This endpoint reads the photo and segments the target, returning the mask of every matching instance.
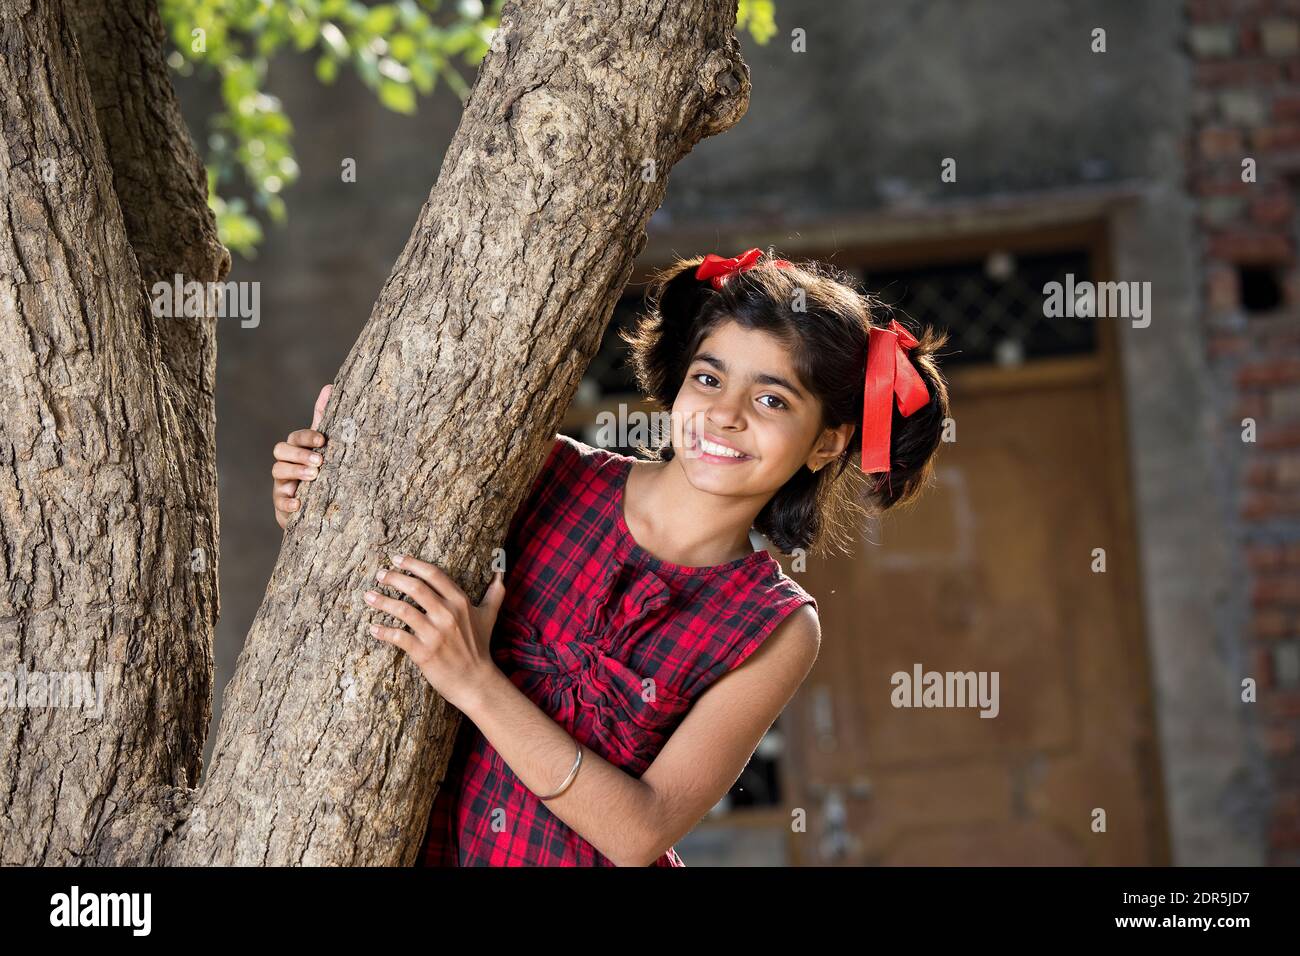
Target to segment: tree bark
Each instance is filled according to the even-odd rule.
[[[210,322],[153,318],[140,270],[171,267],[145,253],[150,244],[184,247],[176,267],[197,277],[215,273],[221,252],[204,191],[186,190],[159,164],[157,180],[141,169],[132,183],[126,148],[167,148],[196,160],[168,87],[139,85],[143,68],[126,61],[134,52],[154,59],[155,76],[164,76],[160,45],[143,32],[122,31],[117,92],[100,88],[98,113],[87,73],[106,83],[111,64],[87,70],[61,5],[4,0],[0,7],[0,287],[0,665],[12,684],[30,674],[86,673],[103,682],[103,715],[35,704],[0,711],[0,863],[95,863],[95,837],[115,819],[131,813],[136,840],[156,841],[179,820],[178,812],[198,780],[211,701],[213,629],[217,613],[215,464],[212,452],[211,368],[213,353]],[[98,121],[115,114],[117,123],[135,122],[128,135],[102,135]],[[166,231],[187,216],[196,226],[168,237]]]
[[[388,865],[413,863],[460,716],[433,691],[401,652],[370,637],[364,627],[375,617],[360,597],[392,552],[414,554],[440,565],[478,602],[489,580],[493,558],[593,354],[645,239],[644,226],[663,198],[668,170],[700,140],[737,122],[748,102],[749,78],[733,33],[735,0],[664,0],[612,6],[595,0],[508,5],[430,197],[339,374],[322,429],[332,436],[320,477],[305,488],[227,693],[211,766],[202,787],[138,767],[128,752],[113,756],[116,777],[149,783],[149,795],[106,805],[90,824],[51,831],[26,789],[51,786],[50,755],[70,740],[66,726],[29,716],[27,775],[1,780],[41,844],[3,830],[4,862],[87,859],[102,863]],[[182,594],[165,575],[98,585],[92,571],[42,571],[62,560],[83,569],[106,566],[80,554],[112,537],[50,524],[86,514],[85,502],[113,470],[103,456],[45,448],[38,427],[45,404],[90,392],[99,415],[58,412],[64,443],[89,433],[105,444],[103,419],[129,420],[138,434],[164,436],[183,417],[157,387],[162,355],[142,326],[135,259],[96,218],[93,229],[52,222],[49,231],[83,249],[92,283],[66,268],[39,290],[0,286],[5,380],[26,384],[6,399],[0,437],[4,555],[10,586],[0,617],[27,656],[53,659],[51,633],[62,635],[58,653],[86,662],[112,634],[96,614],[124,624],[122,608]],[[55,10],[5,16],[3,146],[14,177],[12,131],[30,136],[31,117],[49,125],[66,114],[94,138],[86,86]],[[117,461],[185,471],[192,480],[124,487],[117,502],[100,495],[90,511],[140,516],[142,502],[166,489],[161,509],[194,509],[193,496],[209,494],[190,460],[170,461],[164,447],[145,443],[119,448]],[[160,667],[146,687],[176,688],[185,648],[195,648],[195,605],[183,615],[157,615],[146,622],[177,645],[150,650]],[[60,58],[69,61],[67,83],[83,93],[62,115],[46,100],[14,96],[12,82]],[[77,186],[103,188],[95,211],[134,242],[151,242],[118,213],[103,160]],[[67,198],[46,196],[26,181],[31,198],[5,190],[11,217],[63,215]],[[52,242],[0,225],[2,264],[48,261],[16,246],[28,241],[48,257]],[[104,133],[119,178],[139,143],[127,122],[124,147]],[[48,329],[61,320],[80,330],[94,314],[94,348]],[[41,511],[32,488],[59,481],[55,509]],[[104,381],[127,377],[137,390],[109,401]],[[134,651],[152,632],[135,620],[123,644]],[[58,377],[73,357],[85,362],[85,379]],[[194,377],[168,372],[178,388],[193,388]],[[147,534],[130,554],[134,560],[150,546]],[[14,718],[1,716],[7,745]],[[44,351],[28,344],[44,331]],[[141,735],[163,730],[146,720]],[[76,155],[95,158],[83,141]]]

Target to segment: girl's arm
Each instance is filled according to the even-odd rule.
[[[764,735],[810,671],[817,654],[820,639],[816,613],[807,604],[789,615],[745,663],[714,683],[693,706],[644,775],[639,780],[585,748],[581,766],[572,784],[560,795],[545,802],[547,808],[617,865],[649,866],[698,823],[735,783]],[[519,779],[535,793],[550,793],[560,786],[573,765],[577,745],[570,735],[525,695],[498,668],[495,678],[467,702],[466,716],[473,721]]]
[[[649,866],[708,812],[735,782],[763,736],[812,668],[820,641],[816,612],[806,605],[789,615],[746,662],[717,681],[698,699],[642,778],[633,777],[584,747],[582,766],[566,792],[545,802],[548,808],[610,860],[620,865]],[[394,561],[402,570],[381,572],[380,583],[410,595],[419,606],[367,591],[366,602],[406,623],[411,629],[373,626],[373,635],[406,651],[436,691],[475,723],[522,783],[537,794],[551,793],[565,780],[578,748],[570,734],[528,698],[497,667],[489,651],[492,628],[505,592],[499,576],[477,607],[436,565],[399,555]]]

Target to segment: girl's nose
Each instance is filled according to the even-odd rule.
[[[735,401],[718,400],[711,405],[706,415],[706,419],[708,423],[720,429],[736,426],[741,422],[741,413]]]

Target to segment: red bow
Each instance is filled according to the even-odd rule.
[[[929,403],[929,395],[923,380],[905,352],[917,346],[918,340],[903,326],[893,319],[887,327],[871,327],[869,331],[868,356],[865,379],[862,432],[861,466],[863,473],[890,472],[891,398],[895,397],[900,414],[906,418]]]
[[[729,259],[725,259],[712,253],[707,254],[694,275],[697,280],[709,279],[714,288],[720,290],[731,275],[754,268],[763,251],[758,248],[751,248],[740,255]],[[789,261],[782,259],[770,259],[770,264],[784,268],[792,265]]]

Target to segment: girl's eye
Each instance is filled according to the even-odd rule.
[[[767,405],[766,407],[776,410],[783,409],[788,407],[782,399],[774,395],[765,395],[760,398],[770,398],[777,402],[777,405]]]
[[[708,378],[712,379],[716,382],[716,378],[710,374],[706,372],[700,372],[692,376],[694,380],[698,381],[702,378]]]

